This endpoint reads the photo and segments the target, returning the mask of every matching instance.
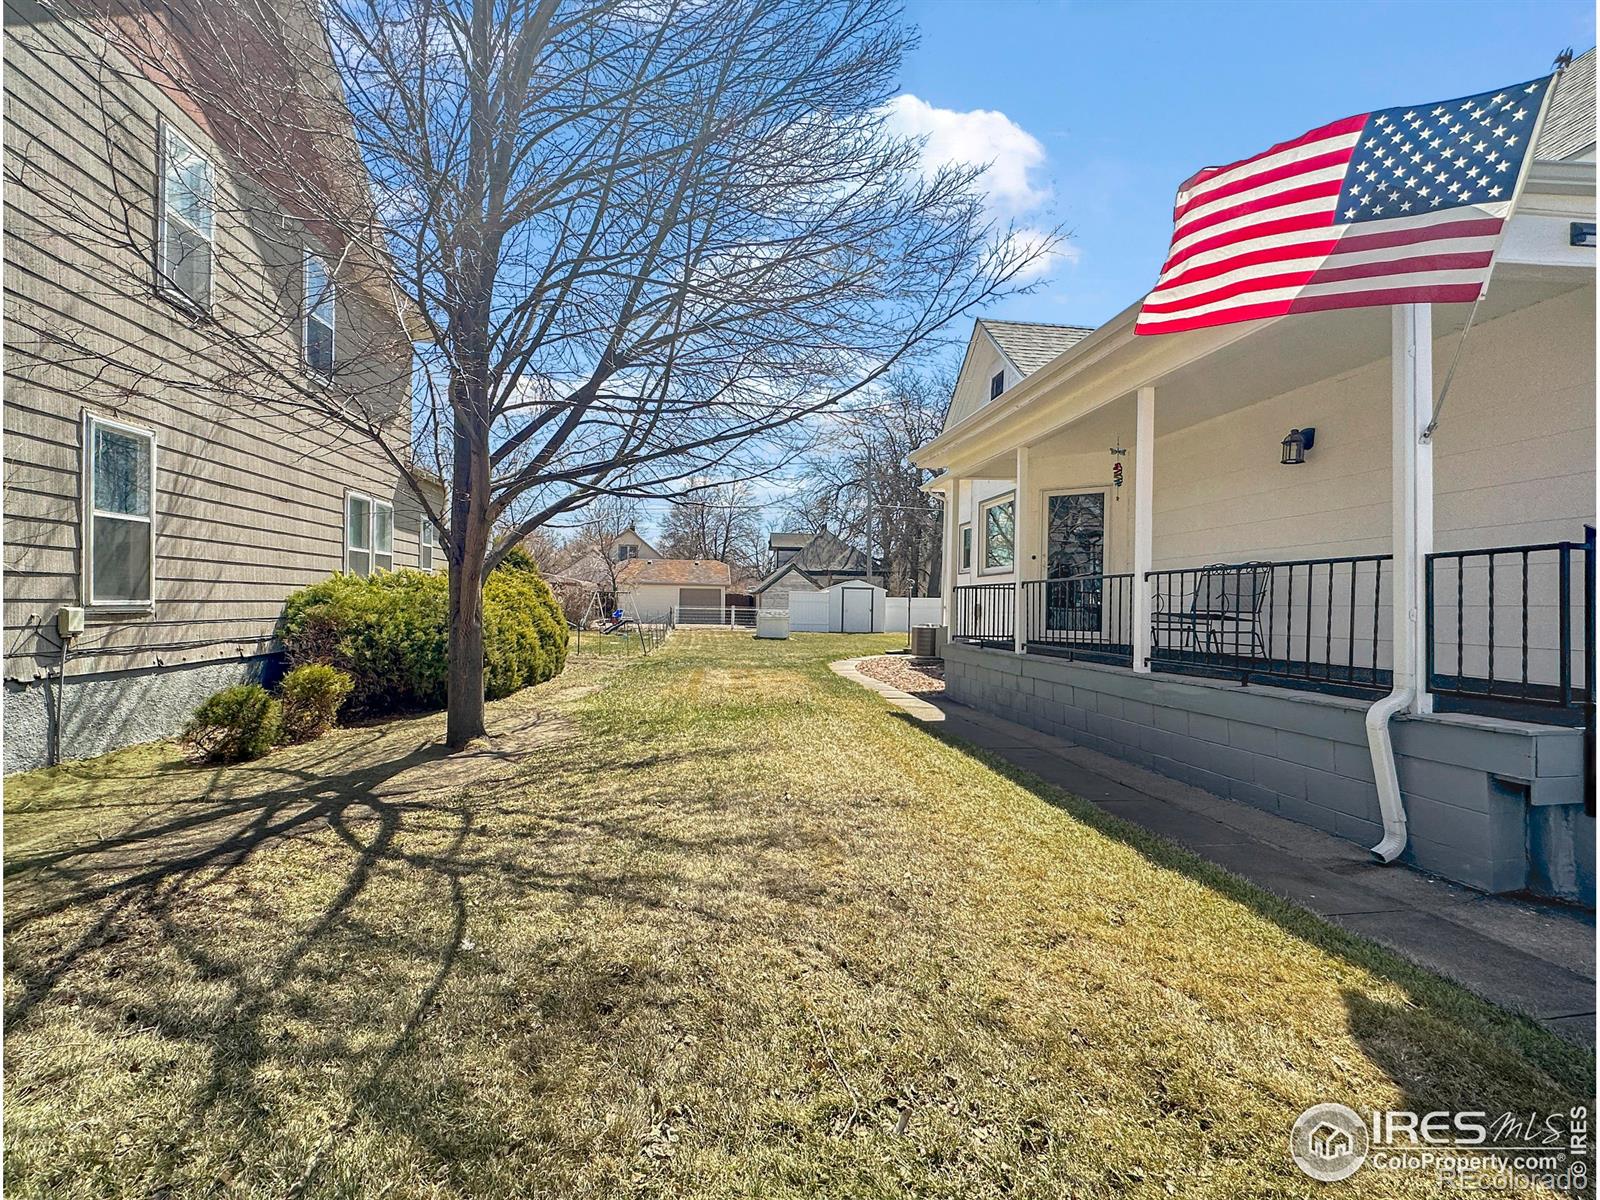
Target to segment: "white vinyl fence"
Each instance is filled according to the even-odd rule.
[[[884,628],[886,632],[908,632],[910,628],[919,625],[937,625],[942,623],[942,599],[938,597],[887,597],[885,601],[885,621]]]
[[[789,596],[790,632],[829,632],[830,598],[826,592],[811,593],[791,591]]]

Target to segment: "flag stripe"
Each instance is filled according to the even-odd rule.
[[[1431,271],[1465,270],[1487,266],[1492,256],[1492,250],[1474,252],[1430,255],[1352,263],[1330,268],[1320,263],[1294,271],[1250,277],[1168,301],[1147,303],[1142,311],[1149,314],[1184,312],[1214,301],[1312,283],[1387,277],[1400,272],[1421,273]]]
[[[1283,300],[1241,307],[1228,312],[1224,321],[1213,315],[1192,316],[1162,322],[1158,328],[1142,331],[1148,333],[1176,333],[1231,323],[1302,313],[1406,303],[1469,303],[1477,298],[1482,284],[1469,284],[1349,292],[1326,296],[1309,297],[1292,301]]]
[[[1339,293],[1352,293],[1377,290],[1369,286],[1352,286],[1346,281],[1318,282],[1314,277],[1310,282],[1255,291],[1248,297],[1185,305],[1180,314],[1151,313],[1151,322],[1162,322],[1178,316],[1202,316],[1275,301],[1287,301]],[[1454,271],[1421,271],[1387,278],[1387,283],[1395,288],[1412,287],[1421,288],[1440,284],[1481,286],[1481,270],[1458,270]]]
[[[1392,261],[1415,255],[1424,243],[1423,239],[1410,238],[1399,240],[1353,238],[1348,235],[1338,240],[1295,243],[1269,247],[1247,254],[1235,255],[1186,272],[1180,277],[1163,285],[1158,296],[1151,296],[1151,303],[1181,298],[1242,278],[1315,266],[1325,260],[1332,263]],[[1495,240],[1493,235],[1459,236],[1452,227],[1441,227],[1437,235],[1426,240],[1426,251],[1435,254],[1468,253],[1494,249]]]
[[[1237,195],[1267,188],[1276,183],[1314,172],[1321,178],[1324,171],[1334,169],[1334,174],[1327,176],[1342,178],[1353,148],[1353,142],[1338,149],[1318,154],[1301,161],[1291,161],[1256,175],[1247,176],[1197,195],[1175,211],[1175,220],[1181,220],[1201,207]]]
[[[1201,190],[1213,188],[1270,168],[1280,162],[1292,161],[1307,154],[1307,148],[1326,141],[1331,145],[1310,152],[1317,153],[1336,144],[1354,146],[1367,119],[1367,113],[1319,128],[1291,141],[1277,145],[1257,155],[1223,167],[1205,168],[1180,187],[1179,199],[1184,202]]]

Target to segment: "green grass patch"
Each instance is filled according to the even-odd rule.
[[[1292,1118],[1315,1101],[1413,1109],[1562,1110],[1593,1092],[1593,1057],[1052,788],[905,719],[825,664],[902,645],[903,637],[796,636],[784,642],[679,630],[659,654],[601,659],[575,653],[563,677],[492,706],[490,746],[460,756],[441,753],[439,716],[346,730],[235,768],[194,768],[157,746],[7,781],[6,1180],[14,1196],[181,1196],[1126,1197],[1434,1196],[1431,1177],[1364,1171],[1336,1190],[1299,1175],[1285,1152]]]

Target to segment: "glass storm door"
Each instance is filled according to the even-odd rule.
[[[1046,629],[1053,631],[1100,631],[1102,619],[1102,577],[1104,569],[1105,494],[1099,491],[1048,496],[1046,537],[1047,577],[1054,582],[1047,584]]]

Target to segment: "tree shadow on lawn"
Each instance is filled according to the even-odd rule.
[[[1320,951],[1340,958],[1405,991],[1406,1003],[1389,1003],[1347,988],[1343,994],[1349,1032],[1403,1094],[1405,1106],[1419,1112],[1449,1110],[1525,1111],[1531,1099],[1546,1099],[1546,1112],[1564,1112],[1569,1102],[1594,1095],[1595,1054],[1560,1040],[1531,1019],[1497,1007],[1375,943],[1343,929],[1138,826],[1110,814],[999,756],[898,711],[894,717],[972,758],[1099,833],[1135,849],[1152,864],[1181,875],[1245,908]],[[1462,1064],[1463,1045],[1470,1048],[1475,1062]]]
[[[497,994],[510,1019],[525,1002],[539,1006],[543,1045],[604,1045],[607,1029],[655,1008],[679,983],[650,963],[598,958],[592,949],[545,945],[539,928],[517,933],[560,962],[558,980],[534,968],[530,981],[506,983],[507,962],[472,951],[467,924],[483,901],[518,908],[595,905],[627,922],[698,921],[702,939],[725,917],[726,887],[674,872],[687,855],[726,852],[755,861],[772,835],[715,829],[716,804],[706,801],[704,836],[655,827],[629,815],[670,804],[674,818],[696,820],[695,803],[668,789],[632,788],[625,814],[546,791],[523,802],[512,797],[541,782],[523,761],[533,754],[543,775],[579,779],[595,752],[560,721],[535,713],[497,729],[492,747],[453,755],[406,722],[357,730],[237,768],[165,772],[172,799],[159,799],[143,761],[123,780],[99,763],[88,779],[95,795],[28,814],[41,823],[62,814],[78,824],[6,863],[7,1032],[16,1048],[61,1022],[94,1032],[109,1071],[118,1039],[144,1036],[169,1047],[200,1048],[205,1066],[196,1087],[173,1092],[187,1115],[167,1125],[144,1118],[138,1136],[150,1139],[148,1173],[163,1180],[217,1167],[198,1148],[227,1127],[240,1162],[284,1153],[304,1164],[290,1194],[312,1187],[333,1147],[364,1119],[433,1151],[456,1178],[506,1152],[511,1134],[492,1100],[477,1095],[455,1048],[480,1037],[452,1008],[475,993]],[[329,1127],[317,1145],[306,1145],[282,1081],[298,1072],[294,1093],[318,1058],[331,1068],[330,1093],[311,1108]],[[735,886],[766,889],[786,903],[804,905],[815,898],[755,871]],[[621,742],[609,748],[621,762],[661,765],[693,751],[650,751]],[[132,823],[104,836],[86,808]],[[53,1087],[23,1074],[23,1098]]]

